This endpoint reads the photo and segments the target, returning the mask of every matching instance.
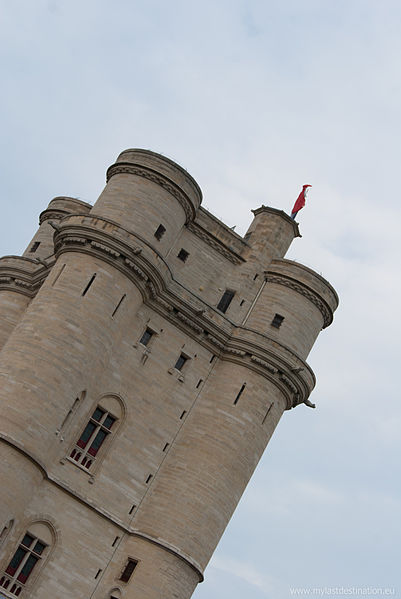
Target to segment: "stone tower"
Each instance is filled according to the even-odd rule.
[[[191,176],[173,161],[149,151],[135,149],[123,151],[107,172],[107,185],[94,206],[70,197],[56,197],[40,216],[40,226],[22,257],[6,256],[0,260],[0,438],[1,442],[0,537],[0,597],[29,599],[189,599],[192,594],[283,412],[307,401],[316,380],[305,360],[320,330],[330,324],[339,299],[330,284],[312,270],[283,257],[294,237],[299,236],[298,225],[283,211],[263,206],[257,209],[247,234],[242,238],[201,206],[201,191]]]

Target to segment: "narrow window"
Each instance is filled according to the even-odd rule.
[[[152,478],[154,476],[151,474],[149,474],[146,480],[146,484],[148,484]]]
[[[102,571],[102,569],[98,569],[98,570],[94,578],[97,579],[101,573]]]
[[[120,580],[124,582],[128,582],[130,579],[138,563],[137,561],[132,559],[128,559],[128,561],[121,575]]]
[[[93,283],[96,276],[96,272],[95,274],[93,274],[93,275],[82,293],[82,296],[85,296],[92,284]]]
[[[256,274],[255,274],[253,278],[254,282],[258,277],[260,275]]]
[[[180,417],[181,420],[184,418],[187,412],[185,411],[183,411]]]
[[[214,360],[216,356],[213,354],[210,359],[209,362],[210,363],[212,363]]]
[[[166,228],[161,224],[160,224],[154,234],[154,237],[159,241],[160,241],[164,234],[166,230]]]
[[[39,246],[40,246],[40,242],[37,241],[33,243],[29,251],[31,253],[35,253]]]
[[[280,328],[281,325],[284,320],[284,316],[278,315],[280,314],[275,314],[275,315],[270,325],[276,328]]]
[[[111,430],[117,419],[104,409],[97,407],[70,454],[72,459],[87,469],[91,467],[101,447],[106,439],[110,435]]]
[[[188,359],[189,358],[182,354],[181,353],[175,365],[175,369],[179,370],[181,371],[183,367],[188,360]]]
[[[224,313],[226,312],[235,294],[235,292],[230,290],[226,290],[224,293],[217,306],[217,309]]]
[[[145,346],[147,346],[149,342],[154,334],[154,332],[150,329],[147,327],[144,332],[139,342],[141,344]]]
[[[262,421],[262,424],[264,424],[266,420],[268,415],[274,404],[274,402],[272,402],[269,406]]]
[[[203,381],[203,379],[199,379],[198,384],[197,382],[196,388],[199,388]]]
[[[168,449],[169,445],[169,443],[166,443],[163,448],[163,452],[164,452]]]
[[[244,383],[241,387],[241,388],[236,397],[234,401],[234,405],[236,405],[242,394],[246,386],[246,383]]]
[[[189,254],[186,250],[182,249],[181,249],[178,254],[177,256],[181,261],[186,262],[187,258],[188,258]]]
[[[112,314],[112,317],[114,317],[120,307],[126,296],[126,294],[124,294],[119,301]]]
[[[114,547],[118,541],[120,537],[118,536],[116,536],[112,544],[112,547]]]
[[[131,515],[135,509],[136,507],[136,506],[134,503],[129,511],[129,515]]]
[[[241,300],[240,305],[241,306],[244,304],[245,300]]]
[[[0,587],[6,589],[12,594],[18,598],[25,584],[31,575],[35,567],[44,555],[47,545],[32,534],[28,532],[26,532],[20,544],[0,579]]]

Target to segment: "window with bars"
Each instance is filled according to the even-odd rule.
[[[84,429],[74,448],[72,450],[69,457],[86,469],[90,469],[100,449],[103,445],[107,438],[111,434],[111,430],[117,419],[106,410],[98,406],[93,413],[88,423]]]
[[[0,577],[0,588],[4,589],[13,596],[18,597],[21,593],[25,584],[26,584],[33,571],[45,554],[48,545],[32,534],[28,530],[25,534],[19,546],[4,572]]]

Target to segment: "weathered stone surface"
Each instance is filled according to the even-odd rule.
[[[35,599],[111,599],[188,599],[192,594],[283,412],[305,401],[314,387],[314,376],[305,360],[320,330],[329,324],[339,301],[331,285],[311,270],[283,258],[299,227],[282,211],[260,207],[244,239],[200,206],[200,188],[185,170],[162,156],[143,150],[126,150],[108,172],[108,183],[94,207],[73,198],[55,198],[41,215],[40,226],[23,256],[0,259],[0,456],[0,595]],[[29,579],[23,583],[4,571],[27,530],[48,545]],[[77,443],[97,407],[116,419],[96,455],[87,452],[95,437],[84,448]],[[227,289],[235,293],[225,313],[216,307]],[[129,558],[138,562],[129,581],[120,578]],[[278,328],[271,324],[277,313],[284,318]],[[165,229],[159,240],[154,236],[159,224]],[[181,370],[175,368],[180,357],[184,363]],[[140,342],[147,330],[148,345]]]

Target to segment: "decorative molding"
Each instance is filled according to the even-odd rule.
[[[209,346],[214,345],[222,359],[232,361],[252,369],[261,374],[278,386],[286,398],[287,409],[293,408],[308,397],[312,387],[300,373],[302,368],[294,370],[293,355],[286,357],[280,356],[267,347],[250,345],[246,339],[235,338],[235,347],[230,347],[231,334],[227,331],[219,338],[215,337],[216,324],[203,316],[201,325],[198,317],[204,310],[199,302],[192,304],[186,300],[184,313],[181,309],[179,299],[165,293],[163,280],[155,279],[154,265],[149,263],[137,246],[133,248],[120,241],[116,248],[115,241],[102,233],[102,243],[98,242],[100,230],[93,229],[96,239],[92,238],[92,232],[85,224],[85,238],[78,235],[75,226],[71,233],[64,227],[55,235],[55,241],[57,253],[61,252],[64,245],[66,252],[74,249],[74,242],[77,250],[86,253],[101,252],[105,260],[127,274],[131,279],[134,274],[145,301],[150,301],[152,306],[162,312],[166,317],[175,321],[176,326],[185,327],[187,334],[191,335],[190,329],[197,334],[197,341]],[[304,286],[294,281],[297,291],[303,292],[307,290],[313,301],[317,297]],[[272,282],[287,283],[287,279],[280,276],[268,276]],[[262,357],[253,353],[256,349]],[[270,363],[270,356],[275,359]]]
[[[242,257],[233,250],[225,245],[219,240],[198,224],[190,221],[187,225],[188,230],[204,241],[205,243],[211,247],[230,261],[235,264],[240,264],[245,261]]]
[[[270,372],[273,374],[275,374],[278,372],[277,368],[276,368],[272,366],[267,362],[254,355],[251,355],[251,361],[252,361],[260,365],[265,368]]]
[[[60,219],[69,214],[67,211],[63,211],[55,210],[49,209],[51,210],[46,210],[42,212],[39,218],[39,222],[40,226],[44,221],[54,218],[55,219]]]
[[[142,177],[159,185],[177,199],[185,213],[187,223],[195,218],[195,209],[189,197],[177,186],[168,178],[155,171],[129,163],[121,163],[117,163],[109,167],[107,171],[107,183],[111,177],[117,174],[126,173]]]
[[[95,241],[91,241],[91,246],[116,258],[120,257],[120,253],[116,251],[108,246],[97,242]]]
[[[127,258],[125,258],[124,261],[127,266],[138,275],[138,277],[145,281],[148,279],[148,278],[144,272],[133,262]]]
[[[267,282],[285,286],[292,289],[309,300],[319,309],[323,317],[323,329],[330,325],[333,319],[333,314],[326,302],[320,298],[318,294],[303,284],[280,274],[267,274],[266,279]]]

